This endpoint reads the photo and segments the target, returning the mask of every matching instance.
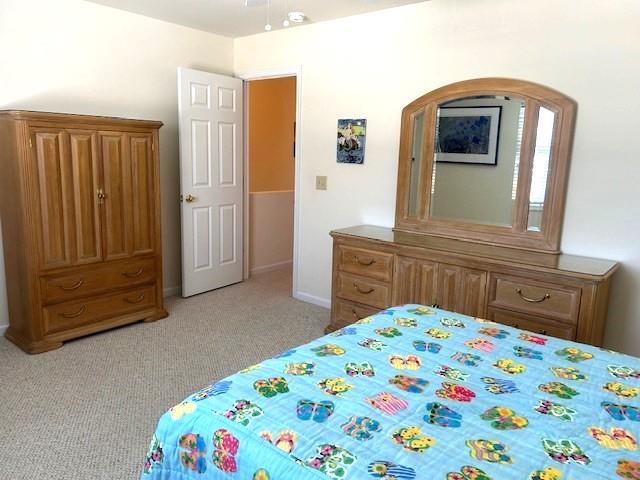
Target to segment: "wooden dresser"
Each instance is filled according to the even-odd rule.
[[[333,239],[333,277],[331,323],[326,331],[333,331],[387,307],[407,303],[431,305],[539,333],[599,346],[602,342],[607,309],[610,280],[619,265],[612,261],[562,254],[554,255],[479,244],[460,240],[397,232],[389,228],[370,226],[357,226],[331,232]]]
[[[23,111],[0,111],[0,203],[10,322],[5,336],[29,353],[38,353],[59,347],[67,340],[140,320],[151,321],[168,316],[163,307],[158,142],[160,122]]]

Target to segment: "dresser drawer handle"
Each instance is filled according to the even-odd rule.
[[[354,282],[353,285],[354,287],[357,291],[358,292],[362,294],[368,294],[372,293],[375,289],[376,288],[371,287],[367,290],[362,290],[356,282]]]
[[[515,288],[515,291],[524,301],[532,303],[539,303],[544,301],[550,298],[550,294],[545,292],[544,296],[538,299],[529,298],[523,294],[521,289],[519,288]]]
[[[375,259],[371,258],[367,260],[364,260],[360,259],[356,254],[354,257],[357,263],[363,266],[370,266],[374,264],[375,263]]]
[[[83,285],[84,281],[83,279],[79,279],[75,284],[71,286],[57,285],[58,287],[59,288],[65,291],[71,291],[75,290],[79,288]]]
[[[548,332],[544,329],[541,330],[537,333],[544,335],[548,334],[546,333]]]
[[[122,276],[123,275],[129,278],[134,278],[138,277],[143,273],[144,269],[143,267],[140,267],[137,271],[133,272],[122,272]]]
[[[77,317],[82,315],[86,310],[86,305],[82,305],[80,309],[76,312],[72,313],[61,313],[60,315],[65,318],[69,318],[68,319]]]
[[[352,308],[352,312],[351,310],[353,316],[356,320],[360,320],[361,318],[357,313],[354,308],[353,310]]]
[[[143,301],[145,297],[145,293],[143,291],[137,298],[133,299],[127,298],[125,296],[124,300],[128,303],[135,304],[139,303]]]
[[[514,323],[510,325],[511,327],[515,328],[519,328],[519,324],[518,323]]]

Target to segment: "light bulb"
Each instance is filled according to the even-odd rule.
[[[283,22],[283,27],[289,27],[290,23],[288,19],[285,19]]]
[[[264,28],[267,31],[271,31],[272,27],[271,24],[266,24]]]

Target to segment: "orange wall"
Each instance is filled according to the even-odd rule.
[[[249,81],[249,184],[250,192],[294,190],[294,159],[293,154],[294,126],[296,111],[296,77],[286,77],[274,79]]]

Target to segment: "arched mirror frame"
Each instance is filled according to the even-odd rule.
[[[560,238],[564,208],[567,177],[573,134],[576,105],[572,99],[550,88],[527,81],[502,78],[484,78],[459,82],[439,88],[415,100],[403,109],[402,115],[395,230],[447,237],[542,252],[559,253]],[[431,187],[434,158],[435,138],[438,106],[447,102],[474,96],[505,96],[518,97],[524,101],[525,111],[513,220],[511,227],[473,223],[455,220],[435,219],[430,217]],[[555,117],[544,205],[539,231],[528,230],[529,198],[539,109],[545,107],[554,113]],[[414,124],[414,118],[424,111],[424,130],[418,191],[420,195],[415,216],[409,215],[409,204]]]

